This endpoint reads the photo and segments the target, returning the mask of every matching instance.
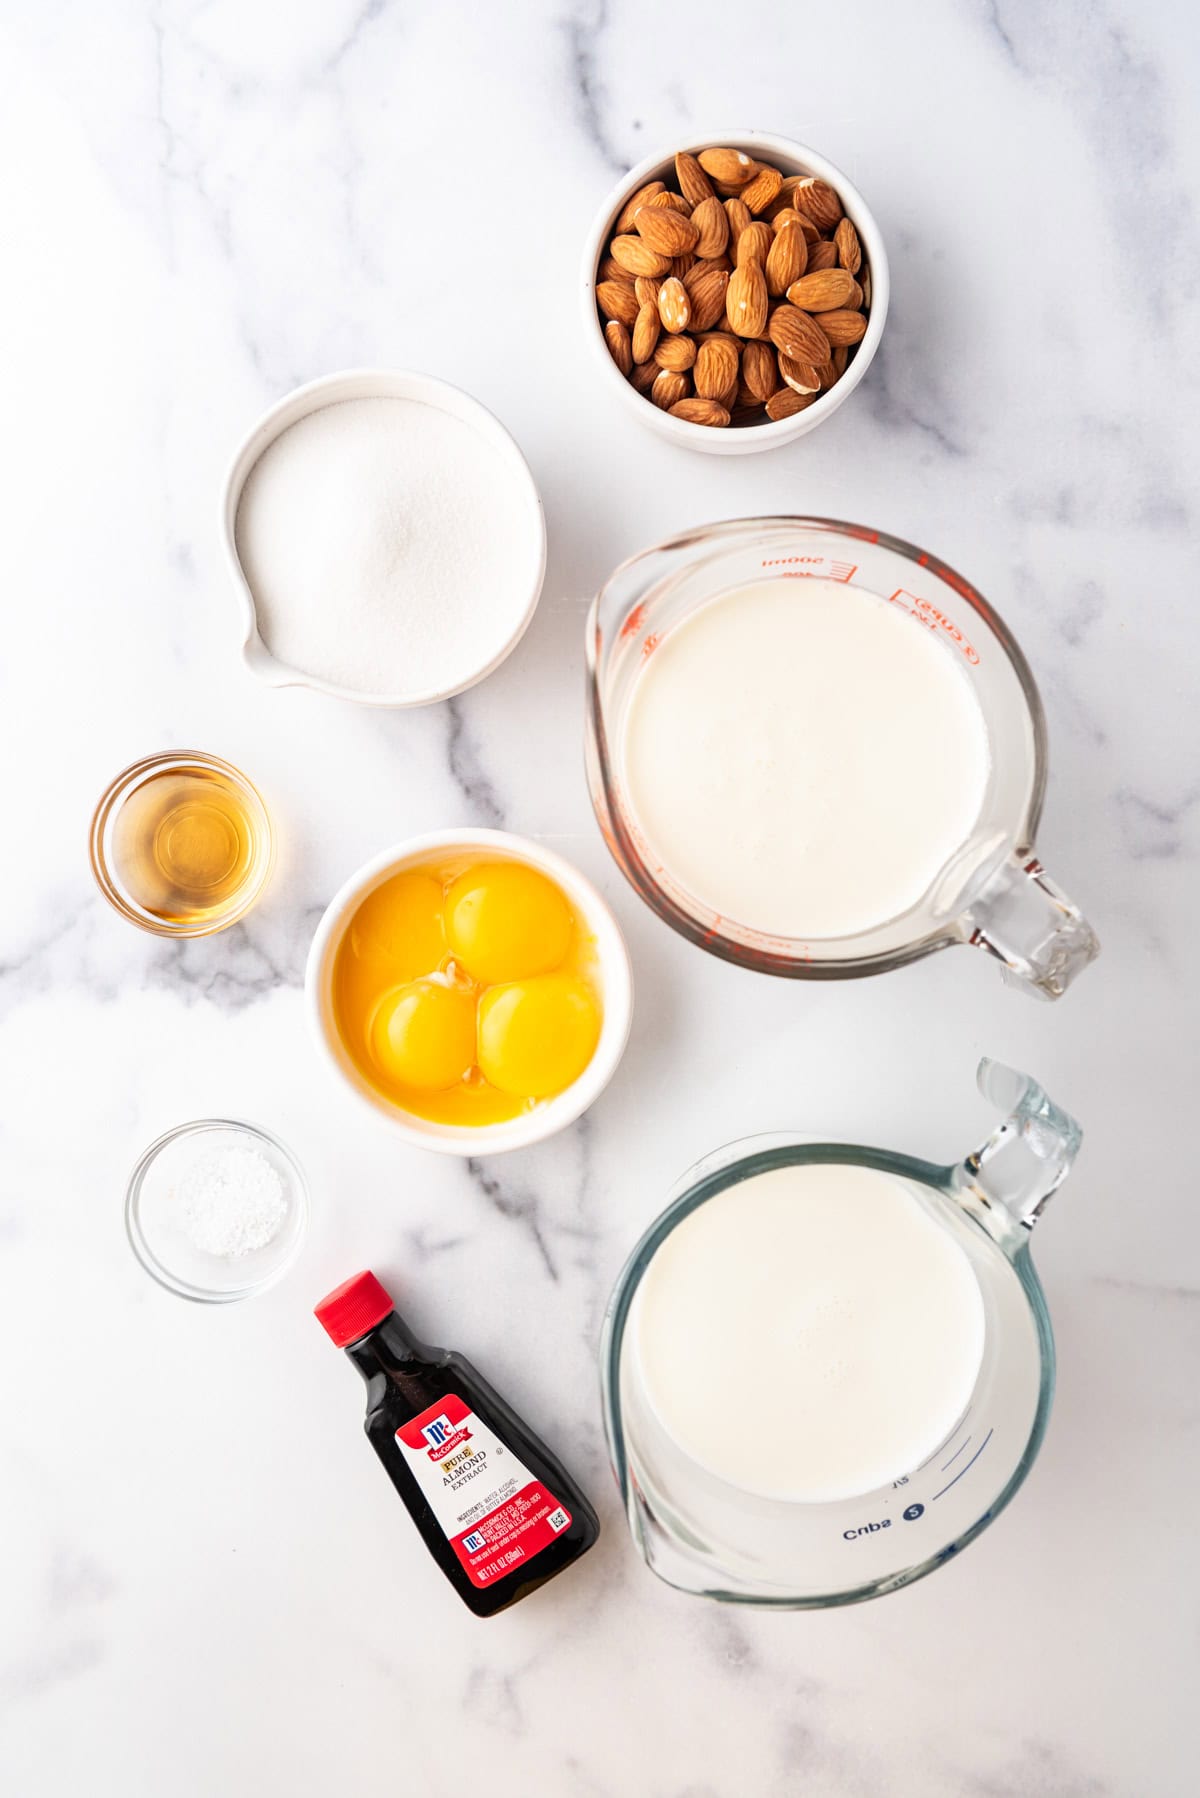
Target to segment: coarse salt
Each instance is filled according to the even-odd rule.
[[[539,511],[517,469],[477,428],[433,406],[396,396],[337,401],[299,419],[269,444],[248,474],[234,526],[237,551],[257,612],[260,635],[276,659],[307,675],[365,694],[414,699],[448,693],[467,685],[501,657],[524,626],[542,550]]]
[[[276,1237],[286,1217],[287,1203],[282,1178],[266,1157],[256,1148],[234,1145],[201,1153],[176,1184],[175,1195],[183,1228],[195,1248],[214,1256],[236,1260],[268,1246]]]

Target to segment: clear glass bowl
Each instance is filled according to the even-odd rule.
[[[220,758],[202,752],[178,751],[156,754],[129,766],[113,781],[100,800],[92,820],[89,845],[92,872],[104,897],[123,917],[150,933],[175,938],[204,936],[221,931],[244,917],[260,896],[269,878],[274,858],[273,835],[269,815],[259,792],[240,770]],[[245,875],[220,908],[206,912],[204,916],[174,919],[150,912],[121,876],[119,855],[115,851],[121,816],[130,799],[151,781],[169,773],[215,775],[228,785],[243,809],[253,848]]]
[[[206,1119],[184,1123],[163,1134],[146,1148],[130,1176],[125,1199],[125,1221],[128,1240],[141,1265],[160,1285],[179,1296],[198,1302],[223,1303],[250,1297],[274,1285],[297,1259],[306,1232],[309,1210],[307,1184],[299,1164],[283,1143],[268,1131],[237,1119]],[[184,1228],[176,1195],[177,1184],[195,1163],[197,1151],[239,1146],[256,1149],[274,1169],[282,1183],[287,1212],[278,1231],[267,1245],[236,1257],[209,1253],[198,1247]]]

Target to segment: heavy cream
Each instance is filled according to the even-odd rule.
[[[768,934],[800,939],[844,937],[877,926],[918,904],[971,833],[983,804],[990,764],[985,718],[952,650],[903,611],[861,589],[824,579],[773,579],[726,593],[704,605],[668,633],[646,659],[631,696],[622,741],[624,780],[634,817],[650,853],[688,894],[723,917]]]
[[[981,1292],[965,1250],[931,1215],[916,1189],[892,1174],[856,1165],[802,1164],[755,1175],[708,1200],[672,1231],[643,1275],[631,1321],[633,1347],[647,1400],[667,1433],[690,1459],[736,1488],[773,1499],[815,1503],[861,1496],[915,1471],[951,1433],[971,1399],[984,1351],[984,1310]]]

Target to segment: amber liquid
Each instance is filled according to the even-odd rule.
[[[229,912],[259,859],[259,824],[240,789],[218,769],[198,768],[184,772],[167,770],[152,775],[128,795],[114,824],[110,859],[114,876],[132,899],[149,914],[171,924],[196,924]]]

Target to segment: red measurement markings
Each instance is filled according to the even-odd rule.
[[[927,600],[902,588],[889,595],[889,603],[898,605],[902,610],[932,631],[945,633],[960,651],[971,665],[978,665],[981,659],[974,647],[963,635],[954,622]]]
[[[778,568],[785,577],[822,577],[845,583],[849,582],[857,570],[857,565],[838,559],[832,559],[823,555],[811,556],[792,556],[764,559],[759,565],[764,568]]]
[[[645,621],[646,607],[643,603],[635,606],[627,616],[620,629],[620,637],[623,639],[637,634]]]

